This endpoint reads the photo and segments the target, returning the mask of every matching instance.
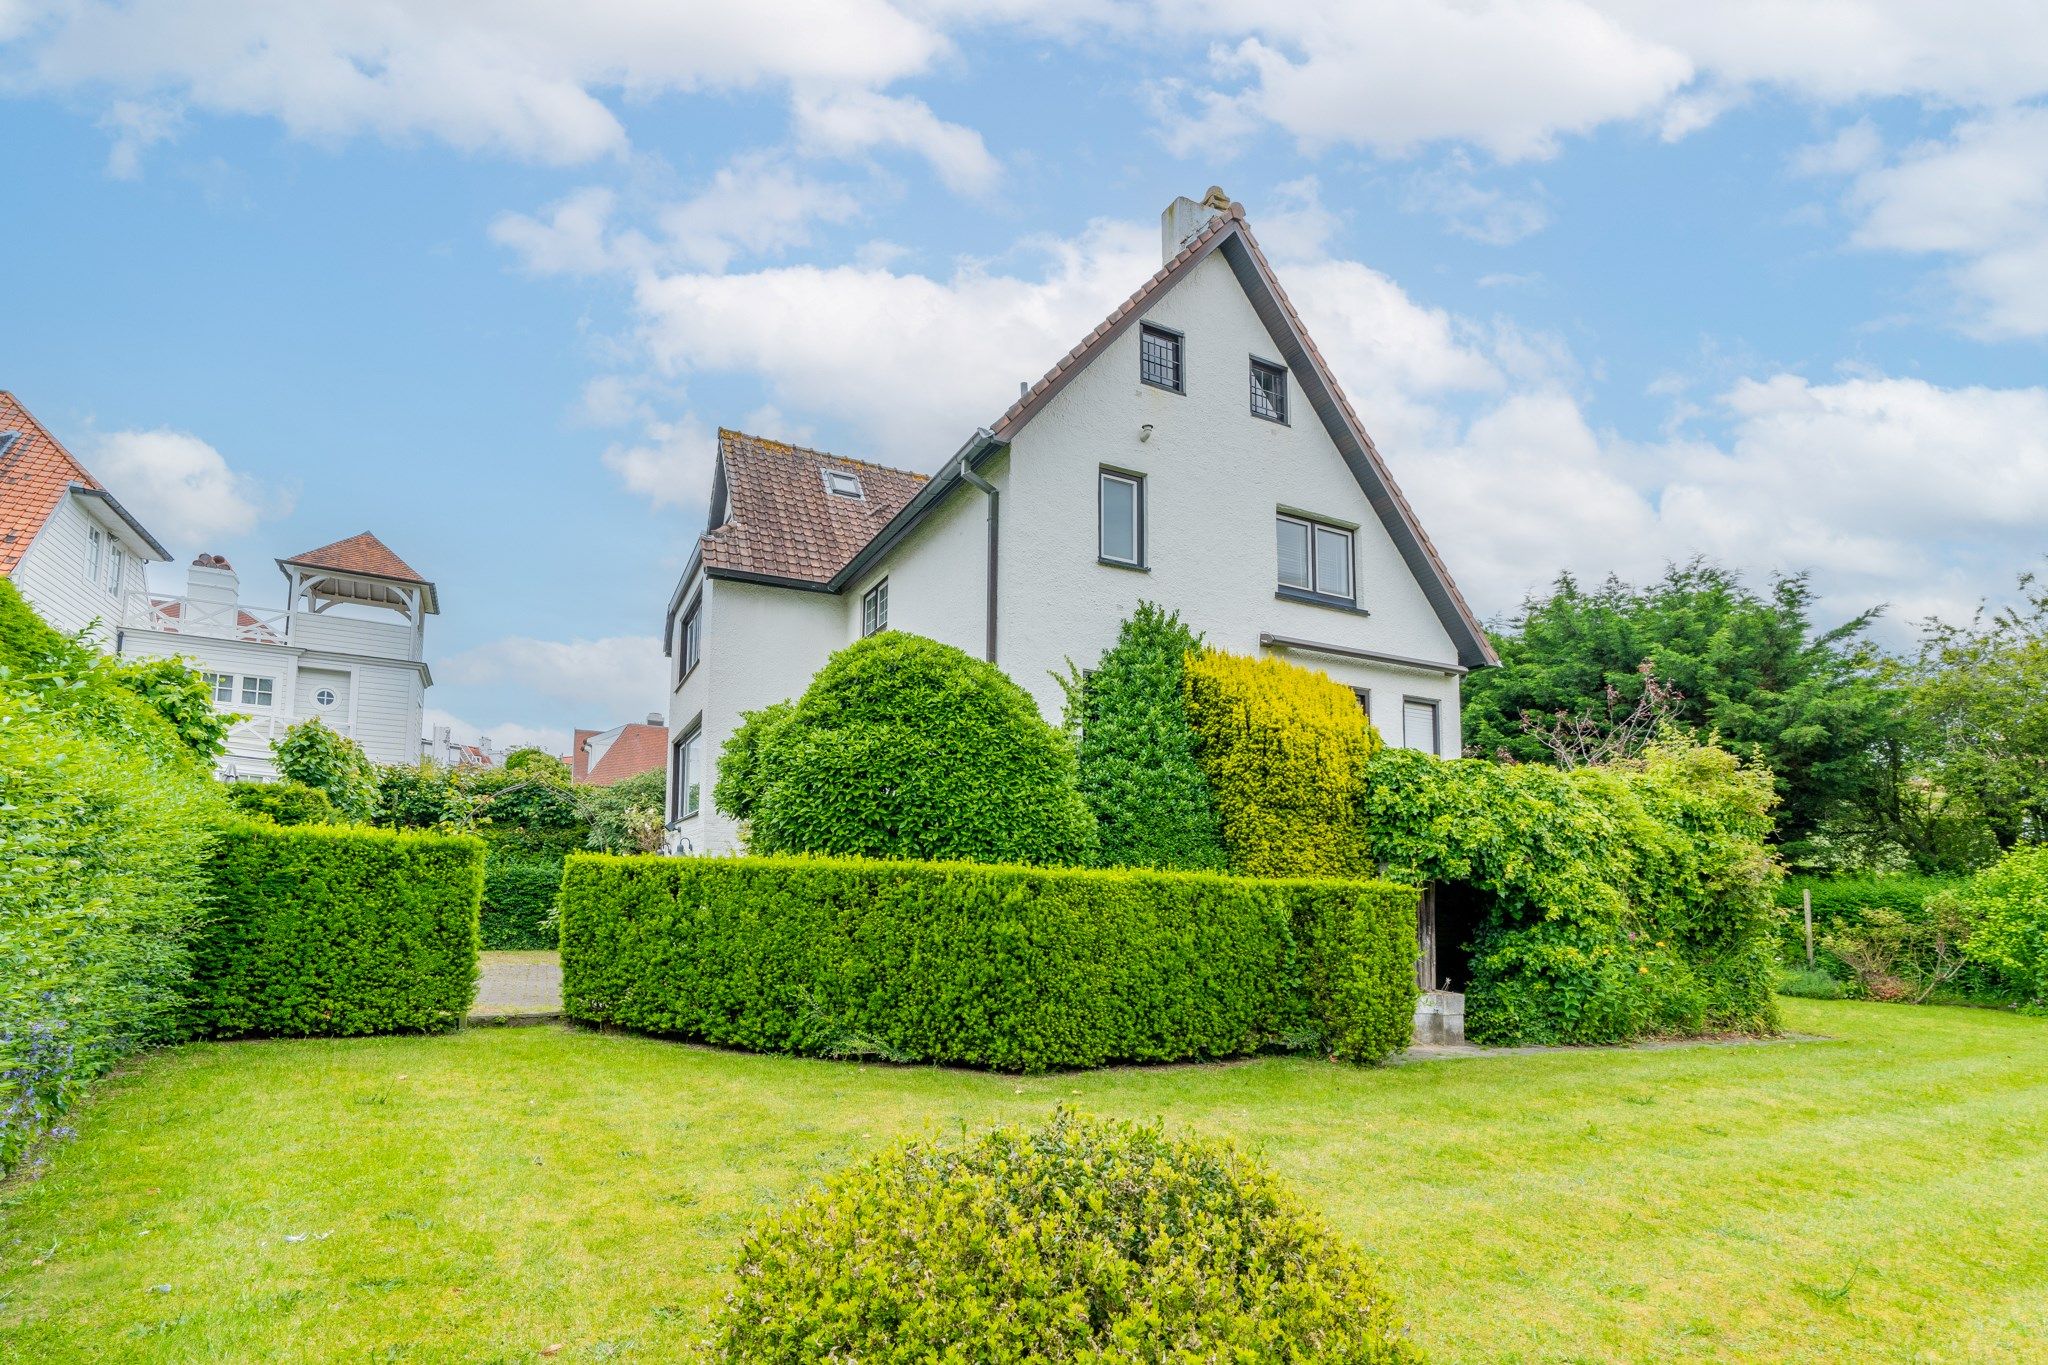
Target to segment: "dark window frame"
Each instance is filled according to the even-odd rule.
[[[676,661],[674,686],[678,688],[692,675],[701,661],[701,612],[703,596],[701,588],[678,618],[677,632],[674,648]]]
[[[1358,702],[1361,711],[1370,722],[1371,715],[1371,687],[1352,686],[1351,690]]]
[[[1288,371],[1286,365],[1251,356],[1249,375],[1249,406],[1252,416],[1284,426],[1290,425],[1289,416]],[[1272,377],[1275,381],[1270,393],[1258,383],[1262,373]],[[1268,401],[1273,411],[1261,411],[1261,399]]]
[[[1404,695],[1402,706],[1402,748],[1414,749],[1408,742],[1408,710],[1410,706],[1427,706],[1431,714],[1431,728],[1430,745],[1427,750],[1418,750],[1441,757],[1442,737],[1442,704],[1437,698],[1409,695]]]
[[[861,635],[864,639],[888,628],[889,580],[886,575],[865,592],[862,597],[862,618]]]
[[[1133,471],[1104,465],[1098,467],[1097,502],[1098,562],[1107,566],[1136,569],[1147,568],[1147,475]],[[1134,517],[1133,534],[1135,557],[1128,560],[1108,555],[1105,541],[1106,517],[1105,484],[1112,479],[1132,485],[1134,492]]]
[[[699,755],[697,766],[702,768],[702,718],[694,719],[671,743],[670,772],[669,821],[672,825],[696,817],[702,813],[703,791],[703,773],[696,774],[697,804],[685,810],[691,774],[689,760],[690,746],[696,743]]]
[[[1142,323],[1140,327],[1140,377],[1141,383],[1173,393],[1186,395],[1186,350],[1185,335],[1179,331],[1150,323]],[[1172,383],[1152,377],[1148,371],[1156,369],[1147,352],[1147,341],[1157,338],[1170,344],[1172,363]]]
[[[1356,527],[1276,508],[1276,524],[1284,522],[1305,527],[1307,534],[1305,566],[1308,574],[1308,586],[1294,585],[1279,578],[1278,546],[1276,533],[1276,581],[1280,595],[1327,605],[1338,605],[1356,608],[1357,598]],[[1321,585],[1317,551],[1317,534],[1319,530],[1326,533],[1343,535],[1347,546],[1347,593],[1326,592]]]

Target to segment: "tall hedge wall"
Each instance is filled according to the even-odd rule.
[[[1238,879],[1209,874],[772,857],[682,859],[577,855],[568,860],[561,898],[564,1009],[574,1018],[766,1051],[955,1063],[1021,1071],[1242,1055],[1278,1045],[1319,1043],[1346,1060],[1376,1061],[1408,1043],[1414,1010],[1415,889],[1383,883]]]
[[[1364,767],[1381,743],[1352,691],[1321,673],[1274,658],[1255,659],[1208,650],[1186,659],[1183,686],[1187,716],[1196,738],[1196,757],[1210,786],[1231,868],[1245,875],[1358,877],[1370,873],[1372,862],[1358,817]]]
[[[506,855],[492,846],[487,859],[480,917],[479,945],[485,951],[556,949],[558,936],[550,919],[561,882],[563,865],[559,858],[537,858]]]
[[[330,826],[275,827],[248,823],[224,831],[208,866],[215,900],[213,915],[194,943],[192,1003],[194,1031],[215,1036],[338,1036],[446,1029],[460,1024],[473,999],[484,850],[477,838]]]

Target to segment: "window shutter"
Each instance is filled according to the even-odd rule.
[[[1435,702],[1410,699],[1403,702],[1403,747],[1434,754],[1438,752],[1438,708]]]

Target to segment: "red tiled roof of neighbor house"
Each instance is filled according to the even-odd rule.
[[[427,583],[425,579],[401,559],[373,534],[367,531],[283,560],[279,563],[332,570],[338,572],[412,583]]]
[[[702,553],[706,568],[766,577],[826,583],[915,497],[927,476],[720,428],[719,453],[726,481],[731,512],[726,522],[703,536]],[[860,480],[861,497],[829,493],[824,476],[825,470],[844,472]]]
[[[663,769],[667,764],[669,729],[664,725],[632,723],[619,728],[620,732],[594,765],[590,764],[586,746],[587,741],[607,732],[580,730],[574,732],[570,758],[573,782],[580,785],[608,785],[645,772]]]
[[[0,576],[11,576],[31,543],[74,484],[97,490],[103,486],[8,392],[0,390],[0,438],[11,431],[17,437],[0,457]]]

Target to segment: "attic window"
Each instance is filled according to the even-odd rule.
[[[5,456],[8,452],[20,438],[21,432],[14,430],[0,431],[0,456]]]
[[[827,468],[821,471],[828,495],[858,499],[864,498],[862,483],[858,476],[849,472]]]

